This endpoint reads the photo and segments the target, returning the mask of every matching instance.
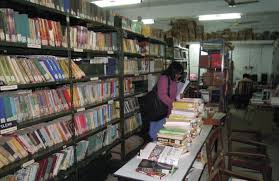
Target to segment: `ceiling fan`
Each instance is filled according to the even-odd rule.
[[[257,0],[223,0],[231,7],[235,7],[236,6],[249,4],[258,3],[261,1]]]

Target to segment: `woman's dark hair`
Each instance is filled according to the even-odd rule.
[[[175,80],[176,74],[179,74],[183,75],[184,73],[184,69],[182,65],[178,62],[174,62],[176,61],[172,62],[169,66],[162,74],[163,75],[165,75],[171,78],[171,80]]]

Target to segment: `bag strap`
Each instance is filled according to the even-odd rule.
[[[170,79],[167,75],[168,79],[168,90],[167,94],[170,98]],[[157,95],[158,85],[158,81],[154,87],[153,87],[152,91],[155,91]]]

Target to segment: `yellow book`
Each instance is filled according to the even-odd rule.
[[[7,151],[1,146],[0,147],[0,152],[3,156],[9,160],[9,162],[14,162],[15,160],[15,158]]]
[[[19,79],[19,83],[22,84],[23,84],[27,83],[24,78],[24,76],[22,72],[22,71],[17,63],[18,62],[14,59],[16,58],[10,58],[10,60],[13,65],[15,69]]]
[[[172,120],[173,122],[174,120],[180,122],[184,122],[189,120],[189,117],[181,115],[179,115],[171,114],[168,119]]]
[[[16,139],[17,138],[14,138],[11,140],[16,147],[24,157],[27,157],[28,155],[28,153],[25,149]]]
[[[2,153],[0,153],[0,160],[4,165],[5,166],[9,164],[10,163],[8,159],[4,157],[6,156],[2,155]]]
[[[173,108],[176,109],[184,110],[185,109],[191,109],[195,107],[193,103],[181,102],[174,102],[173,104]]]
[[[1,168],[5,166],[1,161],[0,159],[0,168]]]

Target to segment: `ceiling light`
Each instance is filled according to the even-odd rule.
[[[143,24],[154,24],[155,22],[155,20],[153,19],[142,19],[141,22],[142,20]],[[139,20],[132,20],[133,22],[137,22]]]
[[[235,19],[239,19],[241,18],[241,14],[239,13],[228,13],[226,14],[220,14],[204,15],[200,15],[199,17],[199,21],[204,21],[219,20]]]
[[[134,4],[138,4],[142,2],[142,0],[96,0],[98,1],[94,1],[90,2],[93,3],[100,7],[106,7],[119,6],[130,5]]]

